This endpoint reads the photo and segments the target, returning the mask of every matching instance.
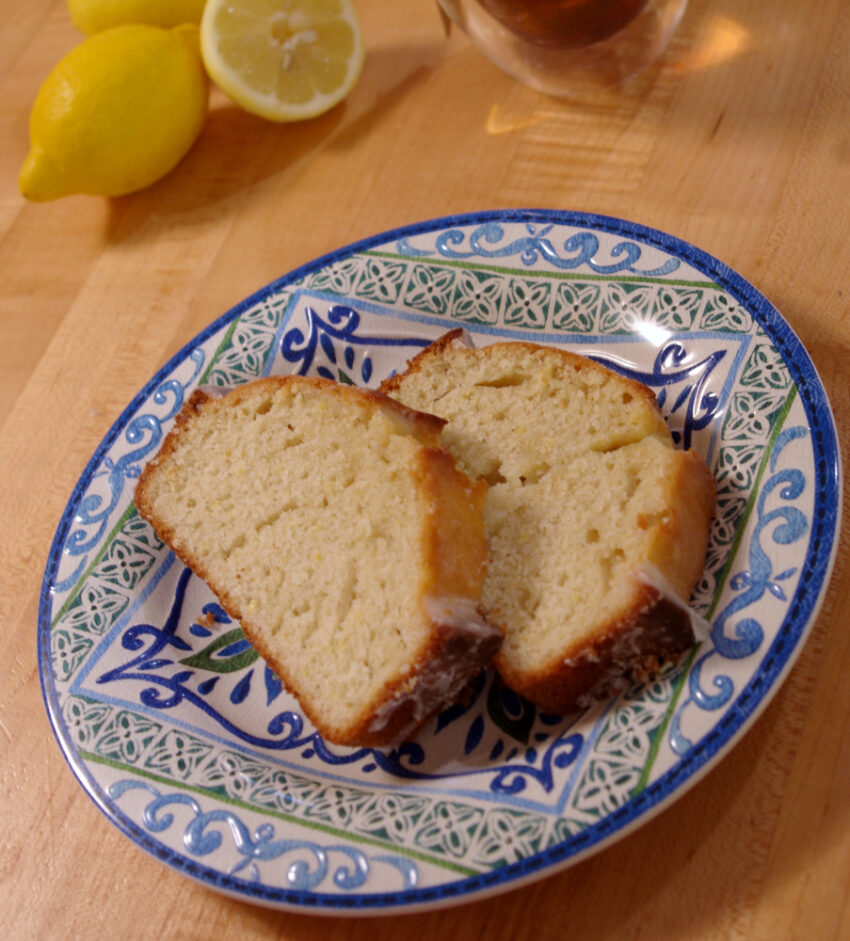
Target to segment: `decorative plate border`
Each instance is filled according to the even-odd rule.
[[[43,695],[62,752],[87,792],[113,822],[143,848],[176,869],[224,892],[279,907],[318,911],[385,912],[444,905],[513,887],[587,855],[641,824],[704,775],[766,706],[798,653],[823,597],[833,562],[840,517],[839,458],[834,425],[821,384],[805,350],[786,322],[761,294],[721,262],[674,237],[633,223],[598,215],[540,210],[508,210],[449,217],[383,233],[324,256],[271,283],[214,322],[170,361],[129,404],[88,463],[62,517],[46,567],[39,616],[39,661]],[[201,348],[227,326],[204,381],[227,383],[261,373],[264,364],[251,364],[251,350],[243,345],[228,371],[227,347],[251,341],[238,333],[241,318],[252,313],[266,339],[277,329],[273,315],[263,327],[264,311],[299,286],[344,298],[347,259],[370,252],[376,258],[375,304],[387,303],[394,289],[391,259],[380,260],[380,248],[395,242],[398,255],[416,259],[435,255],[448,264],[476,261],[475,284],[446,326],[466,321],[485,332],[495,329],[480,312],[499,306],[503,323],[528,336],[546,327],[527,313],[545,306],[555,291],[544,274],[520,296],[487,298],[488,307],[477,307],[474,299],[505,287],[487,276],[488,263],[539,264],[554,273],[583,267],[601,278],[625,271],[633,282],[671,277],[681,265],[714,282],[740,306],[737,312],[721,311],[720,317],[751,318],[773,345],[793,385],[787,404],[797,395],[805,411],[815,456],[810,548],[784,620],[759,669],[741,690],[730,689],[722,671],[711,674],[710,653],[667,679],[683,697],[667,729],[679,758],[656,779],[637,782],[632,798],[578,831],[531,838],[529,854],[514,862],[502,862],[489,871],[430,887],[417,887],[409,856],[386,853],[365,855],[344,845],[319,846],[308,841],[274,839],[274,828],[266,823],[252,831],[236,811],[206,810],[198,798],[133,778],[116,780],[106,789],[93,777],[70,731],[74,700],[69,696],[64,715],[53,680],[56,652],[50,645],[54,597],[102,560],[84,555],[117,520],[116,480],[133,477],[140,455],[130,450],[110,464],[109,452],[122,432],[129,442],[158,434],[179,408],[185,391],[198,381],[205,362]],[[313,368],[334,378],[368,382],[374,365],[356,349],[356,312],[343,309],[327,319],[308,320],[308,332],[293,329],[273,342],[292,372]],[[170,849],[151,835],[169,829],[182,813],[184,846],[202,855],[215,849],[221,833],[205,829],[212,821],[228,825],[243,859],[226,873]],[[738,606],[767,592],[785,599],[782,582],[790,572],[773,573],[756,552],[749,570],[737,574]],[[303,850],[312,856],[294,861],[288,888],[266,886],[240,876],[258,871],[260,862]],[[703,711],[729,706],[710,733],[693,745],[687,738],[687,708],[695,701]],[[760,492],[778,491],[791,500],[800,492],[793,470],[763,464],[740,473],[772,475]],[[432,314],[436,290],[424,265],[421,282],[412,285],[406,309]],[[384,865],[397,874],[398,891],[357,893],[371,866]],[[760,503],[747,509],[765,518],[782,515],[789,542],[802,537],[791,510]],[[509,807],[489,837],[491,849],[505,833],[516,836]],[[692,394],[682,432],[699,431],[700,400]],[[122,810],[121,801],[144,796],[143,826]],[[595,231],[624,238],[603,258]],[[560,245],[548,236],[559,224],[581,230]],[[503,242],[503,225],[524,225],[525,235]],[[148,424],[136,413],[149,400],[160,410]],[[683,334],[688,326],[675,306],[665,314]],[[86,557],[68,572],[69,541]],[[726,639],[739,645],[730,656],[746,656],[748,637]],[[771,445],[771,454],[794,444],[791,432]],[[316,891],[328,876],[345,894]],[[617,735],[602,717],[595,725],[598,734]],[[333,339],[345,346],[345,362],[338,362]],[[717,558],[712,579],[729,577]],[[433,246],[417,240],[441,232]],[[71,534],[75,514],[86,525]],[[699,680],[704,669],[714,691]],[[702,585],[703,597],[711,598],[711,585]],[[244,377],[237,374],[247,361],[250,367]],[[97,475],[107,478],[98,493]],[[607,327],[617,333],[615,316]],[[148,538],[140,529],[133,538]]]

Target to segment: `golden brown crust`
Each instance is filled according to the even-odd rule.
[[[472,481],[456,467],[454,459],[445,449],[426,449],[420,453],[421,484],[433,508],[433,514],[425,518],[423,530],[426,554],[430,561],[427,579],[423,583],[423,595],[479,599],[485,575],[488,547],[481,522],[488,485],[482,480]]]
[[[648,585],[639,586],[635,602],[621,617],[602,628],[594,642],[581,644],[535,675],[517,674],[510,663],[502,660],[496,654],[496,666],[506,684],[551,714],[565,714],[584,707],[597,700],[607,698],[630,681],[646,679],[658,670],[662,662],[673,660],[691,647],[695,640],[690,616],[681,603],[666,597],[656,589]]]
[[[694,450],[682,451],[676,450],[674,467],[669,470],[667,481],[669,486],[668,515],[658,523],[648,561],[662,569],[672,587],[681,598],[688,599],[704,568],[711,521],[714,513],[716,496],[716,483],[704,460]]]
[[[361,724],[344,743],[373,747],[391,744],[404,739],[431,716],[457,699],[468,683],[489,664],[502,639],[501,632],[480,617],[480,624],[469,630],[456,620],[433,620],[431,641],[421,652],[408,677],[399,680],[365,713]],[[449,698],[444,695],[448,684],[454,690]],[[451,679],[449,684],[444,681],[447,676]]]
[[[566,712],[614,690],[625,679],[644,676],[663,661],[675,658],[694,643],[693,620],[682,599],[688,598],[702,571],[715,499],[715,482],[704,461],[694,452],[676,451],[666,482],[668,490],[668,511],[659,519],[645,521],[650,532],[647,564],[658,568],[671,588],[670,594],[635,577],[631,600],[616,617],[598,625],[592,638],[565,647],[548,665],[534,672],[518,669],[505,648],[495,654],[494,664],[507,685],[552,713]],[[508,348],[542,358],[557,357],[574,369],[591,371],[615,380],[620,388],[648,404],[655,416],[658,437],[671,441],[655,397],[649,388],[569,351],[530,343],[496,343],[476,350],[459,344],[463,331],[458,329],[445,334],[411,360],[405,373],[388,378],[379,389],[389,395],[398,394],[405,381],[451,350],[453,356],[476,358],[503,355]],[[498,612],[484,612],[491,620],[498,621]]]
[[[201,390],[195,390],[187,405],[196,400],[197,404],[194,411],[208,402],[215,403],[215,407],[237,404],[266,390],[273,392],[285,387],[322,389],[325,393],[344,398],[359,398],[364,404],[369,404],[389,410],[410,426],[411,432],[425,444],[433,447],[439,445],[439,436],[447,421],[434,415],[412,409],[376,390],[344,385],[325,378],[294,375],[263,377],[232,388],[221,396],[211,396]],[[177,423],[182,424],[178,414]]]
[[[527,341],[502,341],[478,348],[468,347],[460,342],[464,332],[460,327],[444,334],[409,360],[405,371],[388,377],[379,385],[379,392],[391,396],[397,392],[403,380],[420,371],[431,359],[438,359],[448,348],[455,348],[459,354],[473,358],[499,356],[507,350],[524,351],[543,358],[551,357],[558,358],[578,371],[585,371],[615,379],[622,388],[646,403],[657,415],[660,431],[667,431],[656,398],[651,389],[639,382],[621,375],[587,357],[556,347],[546,346]]]
[[[147,498],[147,493],[150,482],[160,464],[171,457],[177,446],[181,433],[186,426],[201,410],[210,397],[201,390],[195,390],[176,416],[175,423],[157,453],[145,466],[137,481],[134,498],[139,513],[153,525],[164,541],[171,545],[170,539],[160,533],[160,525],[165,532],[170,531],[164,522],[156,519],[156,515]]]
[[[298,697],[305,714],[327,740],[342,745],[377,746],[396,741],[454,698],[468,681],[490,661],[501,640],[501,631],[486,623],[475,608],[484,577],[487,549],[481,517],[486,484],[471,481],[457,469],[449,453],[436,447],[445,420],[406,407],[378,392],[340,385],[324,379],[305,377],[275,377],[253,381],[218,398],[198,390],[186,401],[162,447],[140,475],[136,492],[136,507],[181,560],[208,584],[230,616],[241,623],[245,634],[290,692],[299,697],[297,680],[263,640],[261,634],[224,585],[215,583],[201,561],[192,556],[166,521],[158,517],[148,498],[148,487],[161,464],[170,460],[186,427],[208,408],[226,408],[280,387],[314,387],[327,394],[358,398],[364,405],[378,407],[401,421],[422,445],[415,474],[431,508],[423,517],[422,537],[426,561],[421,577],[422,616],[431,624],[431,636],[410,665],[407,674],[393,682],[372,702],[363,704],[362,715],[345,729],[332,728],[304,699]],[[441,682],[450,675],[452,683]]]
[[[633,601],[616,617],[599,625],[593,638],[567,647],[545,669],[530,673],[516,670],[509,657],[498,652],[493,663],[507,685],[548,711],[556,714],[568,712],[609,695],[629,680],[643,678],[652,673],[663,663],[674,660],[696,642],[692,617],[682,599],[688,599],[703,570],[711,520],[715,502],[715,481],[702,459],[693,451],[677,451],[667,480],[669,488],[668,513],[654,524],[647,564],[659,570],[677,597],[668,595],[634,575]]]
[[[146,496],[150,479],[162,462],[169,460],[175,451],[185,427],[207,408],[219,409],[233,406],[266,390],[273,392],[285,387],[296,389],[298,386],[324,390],[326,394],[360,399],[363,404],[382,408],[396,416],[422,444],[433,448],[439,444],[440,434],[446,423],[444,419],[412,409],[377,391],[350,386],[343,386],[330,380],[319,377],[285,376],[272,376],[261,378],[233,388],[220,396],[211,395],[199,388],[194,391],[178,413],[173,426],[157,453],[144,468],[137,482],[135,493],[135,503],[141,515],[149,521],[168,544],[172,545],[174,534],[165,522],[157,518]]]
[[[430,505],[421,522],[425,563],[420,579],[422,615],[430,624],[430,640],[410,666],[410,672],[386,688],[379,699],[365,706],[361,721],[340,744],[357,744],[371,747],[393,743],[423,723],[433,713],[449,704],[445,690],[453,689],[452,700],[479,671],[490,663],[502,640],[502,631],[485,620],[477,606],[486,571],[487,545],[483,532],[482,513],[487,487],[483,481],[474,482],[458,470],[451,455],[443,449],[426,448],[418,456],[417,480]]]
[[[420,370],[427,361],[438,356],[447,348],[453,345],[456,341],[460,341],[464,332],[462,328],[457,328],[447,332],[431,343],[408,361],[406,371],[399,373],[395,373],[384,380],[379,387],[379,392],[390,396],[397,391],[403,379]]]

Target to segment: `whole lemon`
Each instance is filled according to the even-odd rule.
[[[198,27],[187,24],[171,30],[137,24],[114,27],[86,39],[63,58],[48,75],[36,97],[30,117],[30,151],[20,172],[19,187],[24,196],[35,201],[44,201],[79,192],[114,197],[146,187],[172,170],[193,145],[205,121],[208,97],[208,80],[200,57]]]
[[[68,0],[68,7],[71,18],[77,28],[86,33],[92,34],[117,25],[132,23],[139,23],[164,27],[171,27],[190,22],[199,24],[206,0]]]

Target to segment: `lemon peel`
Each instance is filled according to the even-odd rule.
[[[76,27],[87,34],[93,34],[117,25],[137,23],[168,28],[187,23],[199,24],[204,6],[205,0],[68,0],[68,9],[72,20]]]
[[[362,31],[352,0],[207,0],[201,23],[201,49],[204,62],[210,77],[235,103],[250,112],[270,120],[284,122],[316,117],[333,107],[347,96],[358,80],[364,60]]]
[[[117,196],[144,188],[169,173],[188,152],[203,127],[207,112],[208,82],[200,56],[198,26],[188,24],[170,30],[135,24],[114,27],[91,36],[69,52],[48,74],[37,95],[30,116],[30,150],[19,175],[19,189],[28,200],[45,201],[76,193]]]

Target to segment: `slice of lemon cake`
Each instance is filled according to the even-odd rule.
[[[507,631],[494,663],[507,684],[550,712],[561,713],[608,694],[629,678],[641,677],[694,642],[692,619],[686,603],[703,567],[714,497],[714,480],[701,457],[676,449],[651,390],[586,358],[559,349],[518,342],[471,349],[459,341],[461,331],[453,331],[412,359],[406,372],[387,379],[380,389],[407,405],[448,419],[442,439],[465,473],[488,482],[484,527],[490,553],[482,600],[484,614]]]
[[[323,735],[337,744],[378,745],[397,741],[461,692],[468,680],[489,663],[502,635],[477,612],[487,555],[481,514],[487,485],[469,480],[440,446],[441,420],[409,409],[377,393],[311,378],[281,377],[257,380],[216,398],[197,391],[184,407],[160,451],[142,473],[136,491],[137,508],[178,556],[206,581]]]

